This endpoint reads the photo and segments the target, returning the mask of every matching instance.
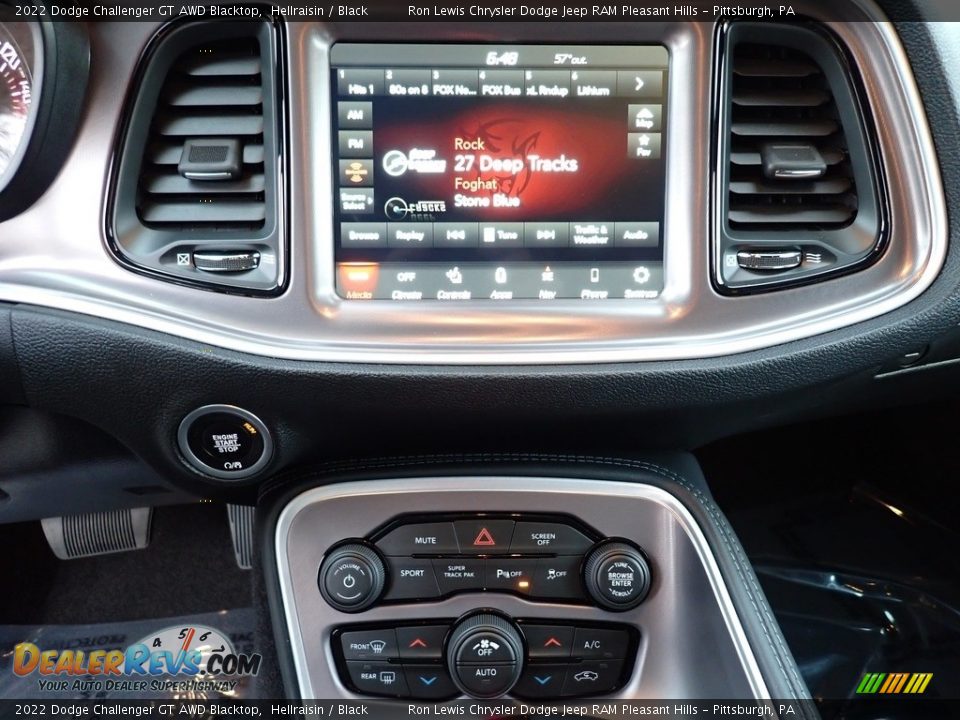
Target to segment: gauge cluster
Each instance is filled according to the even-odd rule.
[[[14,165],[26,134],[33,98],[33,88],[35,28],[32,23],[16,22],[0,23],[0,183]]]
[[[0,4],[0,221],[16,216],[31,206],[48,189],[63,167],[73,146],[85,102],[90,60],[89,39],[86,27],[78,23],[19,19],[11,5]]]

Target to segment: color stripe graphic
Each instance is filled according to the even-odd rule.
[[[856,690],[856,694],[921,694],[925,692],[933,676],[933,673],[866,673],[861,680]]]

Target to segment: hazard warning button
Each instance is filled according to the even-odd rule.
[[[509,552],[515,525],[514,520],[488,519],[459,520],[455,522],[455,530],[461,553],[466,554],[505,554]]]

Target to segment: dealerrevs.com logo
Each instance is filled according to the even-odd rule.
[[[44,650],[32,643],[20,643],[14,647],[13,673],[21,677],[37,676],[40,690],[53,692],[76,691],[82,692],[103,691],[120,692],[231,691],[238,682],[235,678],[258,674],[263,657],[259,654],[238,654],[230,640],[217,630],[202,626],[174,626],[150,635],[124,649],[94,650]]]

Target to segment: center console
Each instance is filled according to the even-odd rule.
[[[293,657],[288,682],[296,694],[309,698],[390,698],[419,700],[508,697],[545,701],[594,696],[613,698],[770,698],[774,692],[798,696],[798,688],[784,688],[782,675],[768,668],[776,623],[757,633],[758,611],[766,606],[761,592],[745,600],[750,566],[738,566],[728,585],[735,538],[708,537],[721,516],[702,515],[710,500],[692,485],[663,485],[608,480],[486,474],[374,479],[315,487],[294,495],[279,509],[272,534],[279,590],[276,610]],[[780,659],[781,671],[793,661]],[[681,498],[694,499],[690,509]]]

